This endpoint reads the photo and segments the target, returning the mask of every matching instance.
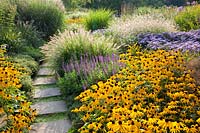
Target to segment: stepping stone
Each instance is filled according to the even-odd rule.
[[[58,121],[54,121],[42,123],[36,123],[31,126],[32,129],[28,132],[31,133],[67,133],[69,129],[70,129],[72,125],[70,121],[68,120],[56,120]]]
[[[55,113],[66,112],[67,110],[66,104],[65,101],[53,101],[51,102],[40,102],[35,104],[31,106],[32,109],[36,109],[36,110],[38,114],[39,115],[50,114]]]
[[[56,72],[49,68],[40,68],[40,70],[39,70],[37,75],[41,76],[50,75],[54,75],[55,73]]]
[[[54,96],[58,96],[61,95],[60,89],[58,88],[49,88],[45,89],[35,89],[33,93],[33,98],[42,98]]]
[[[1,115],[3,115],[1,116],[0,117],[0,128],[1,128],[7,125],[7,115],[6,114],[2,114],[4,115],[0,114]]]
[[[51,84],[55,84],[56,82],[56,80],[54,76],[50,77],[38,77],[34,80],[33,85],[42,85]]]
[[[51,64],[47,62],[44,63],[40,66],[44,67],[48,67],[52,65]]]

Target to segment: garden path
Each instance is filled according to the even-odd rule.
[[[40,120],[41,118],[43,122],[42,122],[34,123],[31,127],[31,129],[29,133],[65,133],[70,129],[71,125],[71,121],[69,121],[66,117],[66,115],[60,115],[61,117],[55,117],[57,116],[61,113],[61,114],[66,113],[67,109],[65,101],[62,98],[60,90],[56,85],[56,83],[55,72],[51,70],[49,64],[45,63],[40,66],[40,70],[39,70],[35,79],[33,82],[34,88],[33,92],[33,96],[35,103],[30,107],[37,110],[38,114],[36,121],[37,122],[38,117],[40,117]],[[56,118],[47,118],[49,117],[54,117]],[[43,121],[44,118],[46,120]]]

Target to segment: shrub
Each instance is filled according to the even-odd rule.
[[[31,56],[27,55],[21,55],[19,54],[17,55],[11,59],[12,61],[16,63],[21,65],[21,66],[25,68],[25,72],[29,74],[29,75],[33,75],[36,74],[36,73],[39,69],[39,65]]]
[[[127,67],[123,69],[118,73],[112,76],[105,82],[99,82],[93,85],[77,97],[82,103],[82,106],[73,110],[73,112],[78,112],[84,122],[78,132],[117,132],[121,133],[128,132],[187,132],[197,133],[200,129],[200,114],[199,110],[200,104],[200,95],[199,90],[200,86],[195,86],[195,81],[190,74],[190,70],[186,69],[183,55],[177,51],[166,51],[162,50],[152,51],[141,51],[136,47],[131,47],[126,54],[121,54],[121,62],[125,63]]]
[[[38,62],[44,58],[44,55],[41,53],[39,48],[36,48],[38,49],[28,46],[26,46],[22,48],[22,50],[20,54],[32,56],[30,57],[34,58],[37,62],[38,60]]]
[[[33,111],[30,107],[30,103],[31,104],[27,99],[26,93],[20,90],[22,86],[21,82],[19,78],[24,74],[22,73],[23,69],[24,68],[17,67],[18,65],[12,63],[5,58],[3,52],[2,54],[2,50],[0,50],[1,54],[0,59],[0,115],[1,117],[2,113],[6,113],[6,124],[2,127],[0,127],[0,132],[13,132],[18,133],[23,132],[27,132],[28,129],[30,129],[30,125],[33,121],[37,112]]]
[[[70,61],[70,59],[80,60],[81,56],[83,56],[86,52],[88,55],[88,57],[101,55],[103,56],[118,52],[117,51],[117,46],[116,48],[111,38],[106,38],[103,36],[96,36],[92,34],[89,32],[82,30],[78,30],[77,32],[67,31],[67,30],[64,32],[59,34],[59,35],[52,37],[50,41],[42,47],[42,51],[50,62],[56,71],[60,71],[62,67],[62,63]]]
[[[180,30],[187,31],[194,29],[199,29],[200,27],[200,5],[194,5],[196,6],[191,6],[187,7],[180,12],[179,12],[175,18],[175,20],[180,29]]]
[[[30,99],[32,92],[31,94],[31,90],[33,90],[34,86],[33,88],[31,76],[27,75],[24,75],[20,77],[22,88],[21,86],[21,91],[27,92],[26,93],[28,98],[29,97]]]
[[[94,31],[94,30],[107,28],[109,24],[110,19],[111,20],[113,13],[112,11],[103,9],[97,9],[99,10],[91,11],[90,11],[88,15],[85,19],[85,20],[84,24],[87,30],[89,30]]]
[[[189,51],[192,53],[199,53],[200,51],[200,41],[199,43],[200,37],[200,30],[196,30],[196,31],[185,32],[167,33],[169,32],[157,34],[150,33],[148,34],[142,34],[138,35],[138,43],[143,47],[153,49],[155,50],[156,49],[174,50]]]
[[[57,32],[57,31],[62,29],[63,28],[64,20],[64,11],[63,11],[57,6],[56,5],[55,1],[51,0],[28,0],[30,1],[22,0],[16,0],[18,14],[17,19],[23,22],[29,22],[29,24],[32,23],[37,29],[39,31],[43,33],[45,39],[50,39],[48,38]]]
[[[5,44],[7,45],[7,48],[8,52],[18,52],[22,46],[21,43],[22,42],[20,37],[20,33],[19,33],[16,31],[14,22],[17,11],[16,13],[16,6],[12,5],[9,1],[5,0],[1,0],[0,3],[0,45]]]
[[[42,38],[42,33],[41,33],[38,31],[37,31],[36,27],[31,24],[26,23],[22,22],[19,21],[16,25],[17,29],[21,34],[21,38],[23,38],[24,42],[23,41],[24,45],[35,48],[39,48],[41,46],[45,43],[43,39]]]
[[[108,34],[112,34],[115,38],[115,41],[119,44],[123,46],[124,45],[130,44],[134,42],[137,34],[142,33],[146,33],[150,32],[154,33],[169,32],[176,31],[175,25],[174,25],[173,21],[167,19],[161,14],[147,14],[145,15],[135,15],[122,17],[113,21],[113,23],[108,29]]]
[[[0,15],[0,26],[2,27],[0,27],[2,31],[2,28],[7,28],[7,31],[10,27],[11,31],[14,27],[14,20],[16,13],[16,6],[11,5],[11,3],[10,3],[6,0],[2,0],[1,2],[0,0],[1,5],[0,12],[1,17]]]

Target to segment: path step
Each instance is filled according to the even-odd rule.
[[[56,82],[56,80],[54,76],[50,77],[38,77],[33,81],[33,85],[42,85],[51,84],[55,84]]]
[[[41,67],[42,66],[43,67],[48,67],[53,65],[49,64],[51,63],[46,62],[42,63]]]
[[[44,89],[35,89],[33,93],[33,98],[42,98],[54,96],[58,96],[61,95],[60,89],[58,88],[48,88]]]
[[[50,102],[40,102],[35,104],[31,106],[32,109],[36,109],[38,114],[39,115],[43,115],[56,113],[65,112],[67,111],[67,109],[65,101],[54,101]]]
[[[50,75],[54,75],[55,74],[55,70],[54,72],[51,68],[40,68],[40,70],[39,70],[37,75],[40,76]]]
[[[29,133],[67,133],[67,132],[71,127],[71,122],[68,120],[56,120],[58,121],[54,121],[42,123],[36,123],[31,126],[32,129],[31,129]]]

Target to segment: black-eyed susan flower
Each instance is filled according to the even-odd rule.
[[[84,104],[73,111],[79,113],[84,113],[83,120],[86,123],[90,122],[90,127],[94,127],[94,123],[98,120],[102,128],[98,128],[97,132],[120,133],[138,133],[143,132],[147,133],[158,132],[175,133],[184,132],[188,133],[190,132],[194,133],[198,131],[199,127],[199,119],[200,115],[199,111],[200,99],[199,86],[195,85],[195,80],[190,75],[190,71],[185,67],[183,54],[178,51],[167,51],[163,50],[151,51],[141,51],[137,48],[131,46],[127,54],[123,54],[120,56],[121,62],[126,63],[126,67],[121,70],[120,72],[112,76],[105,82],[100,82],[96,85],[92,85],[91,88],[80,94],[76,99],[79,99]],[[84,133],[87,128],[80,128],[79,131]]]

